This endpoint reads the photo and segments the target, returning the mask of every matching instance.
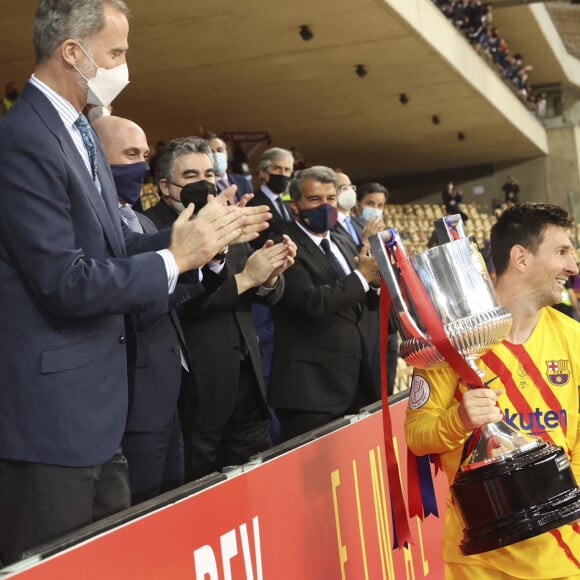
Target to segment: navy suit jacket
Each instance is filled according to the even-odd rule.
[[[205,291],[201,283],[186,282],[187,275],[182,277],[175,290],[170,296],[169,301],[170,310],[162,315],[153,311],[136,313],[132,318],[133,326],[135,330],[135,356],[128,366],[130,397],[126,432],[152,432],[165,429],[175,414],[182,384],[182,354],[190,369],[191,365],[188,359],[181,327],[175,308]],[[159,231],[153,222],[143,214],[136,212],[145,233],[153,233]],[[197,395],[193,381],[185,387],[191,391],[188,395],[189,400],[196,401]]]
[[[102,148],[95,135],[102,195],[98,192],[88,170],[54,107],[41,92],[28,83],[0,126],[0,264],[0,377],[0,458],[67,466],[91,466],[108,461],[120,444],[127,417],[128,388],[124,315],[134,312],[166,312],[168,308],[168,282],[163,260],[154,251],[168,246],[169,232],[147,235],[135,234],[121,224],[114,182]]]
[[[250,182],[244,175],[232,173],[227,172],[227,177],[230,184],[235,184],[237,187],[236,195],[236,199],[239,200],[247,193],[253,193],[253,188]],[[219,191],[224,190],[217,180],[217,185]]]

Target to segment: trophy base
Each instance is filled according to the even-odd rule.
[[[467,471],[459,471],[451,488],[453,497],[461,512],[466,525],[460,549],[464,555],[476,554],[506,546],[536,536],[580,519],[580,490],[577,485],[567,456],[563,449],[544,442],[533,449],[515,454],[500,461]]]

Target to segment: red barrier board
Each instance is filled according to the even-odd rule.
[[[414,544],[408,548],[394,550],[382,436],[382,417],[380,411],[196,494],[93,538],[10,577],[25,580],[101,579],[178,580],[266,579],[283,580],[344,580],[422,578],[438,579],[443,577],[440,548],[447,481],[442,473],[435,480],[441,518],[430,517],[421,523],[416,517],[411,522]],[[395,449],[398,453],[404,485],[406,480],[406,449],[402,427],[406,402],[391,406]]]

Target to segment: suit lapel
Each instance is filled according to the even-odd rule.
[[[37,112],[49,130],[55,137],[59,143],[64,155],[68,160],[70,169],[77,177],[78,181],[82,184],[84,193],[103,228],[106,237],[115,255],[124,256],[125,250],[120,227],[120,218],[116,228],[112,221],[110,213],[104,200],[111,187],[111,181],[107,174],[102,168],[104,162],[101,156],[99,160],[99,177],[103,186],[103,178],[108,188],[103,188],[104,196],[100,195],[95,184],[59,115],[52,105],[40,91],[28,83],[20,96],[26,99]],[[99,142],[99,151],[103,152]]]
[[[342,235],[331,232],[331,239],[337,246],[346,260],[351,272],[357,267],[354,261],[353,249],[354,245],[348,240],[353,240],[350,238],[350,234],[348,234],[349,238],[347,239]]]
[[[97,135],[93,132],[95,141],[97,148],[97,159],[98,165],[97,170],[101,185],[101,193],[112,227],[110,231],[110,236],[115,235],[117,240],[119,250],[123,256],[126,255],[125,245],[124,241],[116,187],[110,171],[108,161],[99,139]]]

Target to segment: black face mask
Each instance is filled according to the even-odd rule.
[[[267,184],[266,184],[269,189],[276,194],[280,194],[287,190],[290,180],[290,178],[283,175],[269,173],[269,180]]]

